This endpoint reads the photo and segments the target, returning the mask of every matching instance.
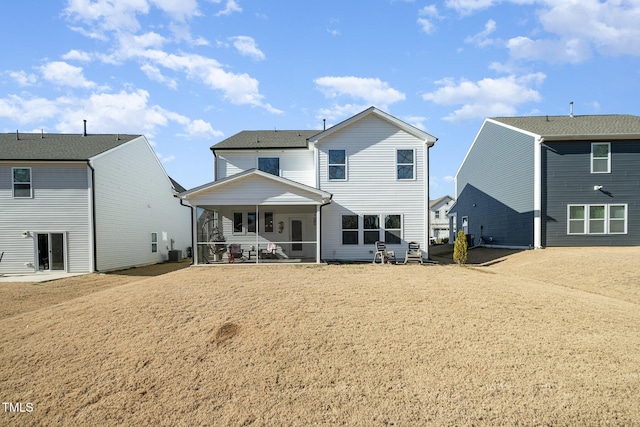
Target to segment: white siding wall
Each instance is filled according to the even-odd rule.
[[[93,164],[96,171],[96,202],[97,268],[99,272],[161,262],[167,259],[172,238],[174,241],[174,249],[185,251],[191,244],[191,210],[180,205],[179,199],[173,197],[170,181],[145,138],[140,137],[95,158]],[[158,233],[158,253],[151,252],[151,232]]]
[[[67,272],[89,272],[91,255],[90,234],[89,230],[90,218],[88,179],[88,168],[86,163],[31,162],[5,163],[0,164],[0,250],[5,252],[0,267],[0,273],[28,273],[37,268],[36,255],[36,242],[33,233],[60,232],[66,234]],[[16,199],[12,198],[12,184],[11,171],[12,167],[31,167],[33,198]],[[23,231],[30,231],[30,236],[26,238],[22,236]],[[35,266],[25,266],[30,262]]]
[[[373,245],[363,245],[362,214],[401,214],[403,218],[403,237],[401,245],[389,247],[402,257],[409,241],[419,241],[423,247],[428,243],[423,241],[425,233],[425,209],[426,185],[424,176],[428,176],[428,171],[424,170],[426,144],[382,119],[373,116],[369,116],[322,140],[317,144],[319,159],[320,188],[333,194],[332,203],[322,208],[322,259],[352,259],[369,260],[373,258]],[[329,149],[347,149],[348,181],[328,181],[327,153]],[[398,181],[396,177],[396,149],[415,149],[416,180]],[[360,222],[359,245],[342,245],[341,218],[342,214],[358,214]]]
[[[316,186],[316,177],[314,169],[314,164],[313,151],[306,149],[292,149],[287,151],[279,150],[249,151],[225,151],[218,154],[218,164],[217,179],[221,179],[252,168],[257,168],[258,162],[258,157],[278,157],[280,161],[281,176],[285,178],[305,184],[314,187]]]

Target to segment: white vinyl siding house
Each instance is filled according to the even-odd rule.
[[[180,205],[176,190],[144,137],[132,135],[82,135],[28,134],[14,135],[0,134],[0,205],[3,209],[0,224],[0,249],[4,254],[0,268],[0,273],[24,273],[60,271],[72,273],[83,273],[114,270],[160,262],[167,259],[168,247],[184,251],[191,244],[190,221],[190,208]],[[13,197],[15,181],[12,176],[16,169],[29,169],[31,197]],[[157,252],[152,252],[151,233],[157,234]]]
[[[216,245],[241,244],[246,258],[258,253],[256,263],[269,243],[277,245],[281,261],[303,260],[310,261],[372,261],[374,243],[365,243],[377,236],[377,240],[390,240],[390,249],[402,250],[411,241],[419,242],[428,251],[428,148],[435,144],[436,138],[373,107],[323,131],[243,131],[211,147],[214,154],[215,181],[180,194],[196,210],[194,236],[198,241],[198,264],[221,260],[212,244],[223,234],[225,241]],[[259,158],[279,158],[279,177],[263,172]],[[378,229],[364,229],[366,217],[377,216]],[[248,219],[252,211],[257,219],[256,232],[249,230]],[[272,225],[267,229],[263,216],[268,211]]]

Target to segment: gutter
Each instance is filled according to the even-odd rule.
[[[193,231],[194,229],[194,217],[193,212],[194,208],[193,206],[184,204],[183,199],[178,196],[179,195],[174,195],[174,197],[178,198],[180,202],[180,205],[186,207],[190,209],[191,227],[190,226],[191,243],[192,253],[190,266],[194,265],[194,260],[195,250],[197,249],[194,245]]]

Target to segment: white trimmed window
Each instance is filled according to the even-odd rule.
[[[158,252],[158,234],[154,232],[152,232],[151,235],[151,252],[154,253]]]
[[[363,240],[365,245],[371,244],[375,244],[376,241],[380,241],[380,215],[363,215],[363,230],[364,228],[363,236]]]
[[[388,244],[400,244],[402,240],[402,216],[398,214],[392,214],[390,215],[385,215],[384,220],[385,242]]]
[[[611,173],[611,143],[591,143],[591,173]]]
[[[277,157],[258,157],[258,169],[276,176],[280,176],[280,171],[279,158]]]
[[[29,167],[22,168],[14,167],[12,170],[12,178],[13,198],[32,198],[32,181],[31,168]]]
[[[242,212],[234,212],[233,215],[233,234],[242,234],[243,232],[243,216]]]
[[[358,235],[359,231],[358,222],[358,215],[342,215],[342,245],[359,245]]]
[[[415,151],[412,149],[396,149],[396,160],[397,180],[415,180]]]
[[[614,234],[627,234],[627,218],[628,213],[626,204],[611,204],[609,205],[568,205],[568,234],[587,234],[591,235]]]
[[[347,179],[347,163],[346,150],[328,150],[328,179],[332,181],[338,181]]]

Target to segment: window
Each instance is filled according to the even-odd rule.
[[[153,232],[155,233],[151,233],[151,252],[154,253],[158,252],[157,237],[157,233]]]
[[[385,215],[385,219],[384,223],[385,229],[385,242],[388,244],[400,244],[402,238],[401,219],[401,215]]]
[[[328,176],[329,180],[346,180],[346,150],[328,150]]]
[[[275,157],[259,157],[258,160],[258,169],[265,172],[278,176],[280,175],[279,158]]]
[[[247,231],[251,233],[255,233],[256,231],[256,213],[254,212],[249,212],[247,215]]]
[[[415,179],[414,150],[410,149],[399,149],[396,151],[397,157],[396,155],[397,179],[400,180],[411,180]]]
[[[380,240],[380,226],[379,215],[364,215],[363,219],[364,237],[364,244],[375,244],[375,242]]]
[[[568,205],[568,234],[591,234],[595,235],[602,234],[627,234],[627,204],[621,205]]]
[[[273,232],[273,212],[265,212],[264,215],[264,231],[267,232]]]
[[[610,143],[591,143],[591,173],[610,173],[611,169]]]
[[[440,212],[441,211],[437,210],[434,212],[435,216],[434,214],[435,219],[440,219]]]
[[[31,168],[12,168],[13,190],[13,198],[32,198]]]
[[[358,215],[342,215],[342,245],[358,245]]]
[[[243,214],[239,212],[234,212],[233,215],[233,232],[234,234],[238,234],[243,232]]]
[[[609,234],[627,234],[627,205],[609,205]]]

